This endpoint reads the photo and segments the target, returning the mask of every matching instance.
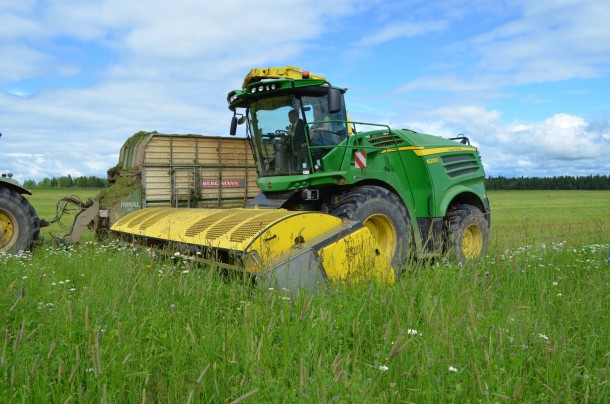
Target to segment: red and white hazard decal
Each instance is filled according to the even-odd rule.
[[[354,156],[355,166],[357,168],[366,168],[366,151],[356,151]]]

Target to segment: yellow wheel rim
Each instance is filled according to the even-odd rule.
[[[483,248],[483,234],[479,226],[473,225],[469,225],[465,230],[462,237],[462,251],[465,258],[469,259],[478,257],[481,253]]]
[[[12,218],[8,215],[1,211],[0,212],[0,251],[7,250],[13,245],[17,235],[14,227]]]
[[[393,257],[397,248],[397,236],[395,228],[391,220],[387,216],[379,214],[371,216],[364,221],[364,225],[368,228],[375,239],[376,239],[379,246],[389,259]]]

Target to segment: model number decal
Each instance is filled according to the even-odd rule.
[[[427,164],[431,164],[440,162],[440,159],[438,158],[428,158],[430,159],[426,159]]]

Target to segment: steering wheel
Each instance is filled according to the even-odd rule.
[[[269,132],[270,133],[262,134],[262,138],[266,138],[272,140],[277,139],[275,138],[280,138],[280,140],[284,140],[287,136],[288,135],[288,131],[284,130],[277,130],[273,133]]]

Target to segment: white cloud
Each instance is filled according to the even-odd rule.
[[[583,118],[567,114],[557,114],[539,123],[528,125],[518,125],[510,126],[506,129],[515,143],[521,145],[516,149],[522,152],[530,152],[544,159],[573,160],[595,160],[605,156],[610,149],[610,145],[606,140],[607,133],[600,133],[589,130],[589,125]],[[610,128],[605,129],[610,132]]]
[[[445,74],[447,75],[428,76],[420,77],[402,86],[399,87],[394,91],[399,92],[407,92],[417,90],[449,91],[454,92],[469,92],[492,91],[497,88],[497,81],[480,77],[475,80],[470,79],[466,80],[454,74]]]
[[[399,21],[390,23],[377,30],[374,30],[372,34],[367,35],[355,44],[356,47],[363,46],[372,46],[400,38],[410,38],[434,32],[446,30],[449,25],[447,21],[435,21],[419,22]]]
[[[451,137],[463,132],[480,151],[488,175],[523,176],[593,175],[608,172],[610,168],[610,125],[593,128],[584,118],[568,114],[558,114],[537,123],[506,123],[499,112],[495,110],[487,110],[479,106],[462,106],[458,105],[434,109],[420,115],[421,119],[402,123],[398,126],[445,137]]]
[[[549,0],[531,1],[520,0],[504,3],[494,3],[498,14],[504,7],[508,9],[500,24],[484,32],[468,37],[458,36],[438,54],[436,62],[431,69],[396,88],[396,92],[430,92],[446,94],[454,93],[471,101],[475,99],[482,100],[506,96],[507,88],[523,86],[533,83],[546,83],[577,79],[587,79],[605,77],[610,73],[610,16],[610,3],[596,0],[569,0],[563,1]],[[447,34],[460,33],[459,24],[464,23],[451,14],[446,12],[448,24]],[[481,19],[495,15],[487,9]]]
[[[187,0],[172,1],[104,0],[93,2],[74,0],[39,2],[34,0],[0,4],[3,20],[0,30],[0,44],[5,52],[0,63],[0,119],[2,169],[12,171],[23,180],[79,173],[105,175],[106,169],[114,165],[121,145],[133,133],[142,130],[155,130],[166,133],[198,133],[214,135],[227,134],[231,114],[226,107],[226,93],[239,85],[250,67],[291,64],[331,27],[331,22],[362,8],[360,0],[323,1],[261,0],[254,6],[249,2],[232,0],[216,3]],[[66,87],[62,84],[72,77],[84,77],[86,84]],[[108,53],[108,60],[96,60]],[[36,155],[36,165],[30,164]],[[75,57],[65,57],[66,52]]]
[[[161,1],[113,0],[86,2],[79,0],[46,1],[0,1],[0,44],[4,52],[0,65],[0,147],[2,170],[14,172],[21,180],[79,173],[102,176],[116,161],[121,144],[133,133],[142,129],[171,133],[227,134],[230,116],[225,99],[227,91],[238,86],[249,68],[291,64],[304,67],[323,66],[329,72],[315,72],[353,82],[363,97],[349,108],[361,105],[367,122],[389,122],[448,137],[464,132],[482,150],[487,169],[496,174],[530,170],[538,175],[559,172],[565,159],[573,159],[575,170],[609,172],[608,160],[598,156],[610,140],[609,123],[594,124],[573,114],[553,115],[534,123],[506,123],[500,110],[485,107],[483,101],[501,96],[509,84],[606,74],[609,65],[610,41],[607,7],[604,2],[560,2],[545,0],[523,4],[524,13],[483,35],[462,41],[455,47],[443,48],[443,41],[456,41],[452,35],[470,14],[491,13],[497,19],[507,7],[514,13],[516,1],[491,5],[484,1],[449,0],[436,3],[347,0],[330,1],[262,0],[255,3],[233,0],[213,3],[196,0]],[[442,45],[429,49],[431,54],[450,56],[445,60],[422,62],[421,73],[399,90],[376,98],[394,105],[376,105],[368,94],[399,85],[397,76],[381,77],[371,65],[388,61],[374,53],[380,48],[391,48],[415,36],[418,42],[433,36]],[[371,54],[351,77],[345,72],[354,67],[347,62],[323,62],[330,55],[337,56],[345,44],[363,46]],[[392,61],[397,67],[412,63],[407,53],[397,46]],[[451,94],[442,98],[416,98],[418,89],[429,93],[439,88]],[[356,20],[367,22],[365,31],[352,23]],[[476,56],[475,63],[461,55]],[[531,100],[545,99],[533,94]]]
[[[597,77],[608,72],[610,68],[610,26],[607,22],[610,18],[610,3],[592,0],[566,1],[543,0],[534,2],[526,1],[522,3],[523,15],[480,36],[469,43],[469,48],[479,54],[481,58],[478,67],[482,72],[510,72],[512,84],[565,80],[575,78]]]

